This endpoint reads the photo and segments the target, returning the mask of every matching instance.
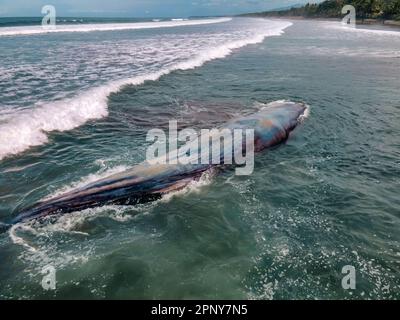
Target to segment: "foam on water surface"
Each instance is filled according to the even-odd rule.
[[[158,49],[160,39],[153,39],[153,49],[155,54],[151,61],[146,54],[145,64],[136,76],[119,79],[81,92],[77,92],[69,98],[46,102],[38,102],[31,108],[17,109],[13,114],[7,113],[7,117],[4,122],[0,122],[0,129],[2,133],[0,137],[0,160],[8,156],[18,154],[34,146],[42,145],[49,142],[48,133],[56,131],[60,132],[71,130],[83,125],[88,121],[100,119],[108,115],[107,101],[110,94],[117,92],[125,86],[130,85],[136,86],[141,85],[147,81],[156,81],[161,77],[177,70],[190,70],[201,66],[206,62],[227,57],[235,50],[251,44],[261,43],[266,37],[282,35],[284,29],[291,26],[291,22],[277,21],[265,22],[265,29],[257,30],[252,29],[227,35],[211,34],[206,37],[192,38],[184,38],[185,44],[179,44],[179,39],[172,43],[165,43],[165,48]],[[154,71],[153,64],[159,65]]]

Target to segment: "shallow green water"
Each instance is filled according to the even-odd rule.
[[[207,128],[223,123],[233,117],[259,108],[260,104],[283,99],[306,102],[311,108],[310,115],[283,146],[256,156],[255,172],[251,176],[239,177],[228,171],[214,177],[207,177],[195,187],[158,202],[137,207],[110,207],[69,214],[48,223],[25,226],[0,236],[0,298],[195,298],[316,299],[349,298],[400,299],[400,216],[399,181],[400,177],[399,100],[400,35],[335,29],[329,23],[297,21],[280,36],[267,38],[263,43],[243,47],[224,59],[211,61],[196,69],[172,72],[156,81],[137,86],[128,86],[108,98],[108,117],[87,123],[70,131],[50,133],[48,143],[0,161],[0,213],[3,220],[21,208],[76,182],[94,179],[111,170],[120,170],[142,161],[146,152],[145,132],[155,126],[163,128],[172,117],[183,127]],[[57,287],[55,291],[45,291],[40,287],[42,267],[49,264],[56,267]],[[347,264],[356,268],[356,290],[343,290],[341,269]]]

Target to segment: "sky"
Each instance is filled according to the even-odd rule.
[[[286,7],[297,4],[312,2],[308,0],[0,0],[0,17],[14,17],[41,16],[41,8],[45,5],[53,5],[56,9],[57,16],[94,17],[184,17],[200,15],[226,15],[250,12],[264,11],[270,9]]]

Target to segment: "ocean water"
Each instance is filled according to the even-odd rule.
[[[148,144],[144,139],[148,130],[167,127],[169,119],[177,119],[180,128],[211,128],[222,124],[231,118],[257,110],[266,103],[277,100],[303,101],[311,107],[310,115],[283,146],[256,155],[255,172],[250,176],[235,176],[233,171],[211,174],[182,191],[146,205],[123,207],[113,206],[87,210],[17,226],[0,235],[0,298],[90,298],[122,298],[327,299],[400,299],[400,215],[399,182],[400,176],[399,103],[400,32],[390,29],[348,29],[331,22],[220,18],[211,20],[155,22],[128,22],[131,26],[122,30],[118,21],[109,21],[108,28],[93,24],[65,26],[62,33],[34,33],[35,26],[16,26],[9,22],[0,32],[0,221],[7,221],[21,209],[37,201],[130,167],[142,161]],[[49,264],[56,269],[57,290],[44,291],[41,285],[43,268]],[[356,271],[356,290],[342,289],[342,267],[352,265]]]

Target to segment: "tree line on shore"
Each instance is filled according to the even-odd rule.
[[[400,0],[327,0],[320,3],[307,3],[306,5],[299,7],[293,7],[289,9],[247,14],[244,16],[299,16],[309,18],[339,18],[344,15],[341,13],[342,7],[348,4],[355,6],[357,17],[364,19],[393,20],[400,20]]]

